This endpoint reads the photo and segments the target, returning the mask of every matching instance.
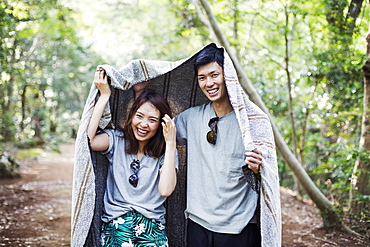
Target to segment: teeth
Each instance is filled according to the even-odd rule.
[[[217,89],[212,89],[214,90],[209,90],[208,93],[212,94],[217,92],[219,90]]]
[[[138,129],[138,132],[141,134],[147,134],[149,132],[147,131],[146,131]]]

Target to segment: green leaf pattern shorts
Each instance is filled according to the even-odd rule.
[[[168,241],[166,233],[166,229],[164,225],[154,220],[149,219],[139,213],[135,211],[130,211],[124,215],[117,218],[107,223],[103,223],[101,238],[102,243],[102,247],[168,247]]]

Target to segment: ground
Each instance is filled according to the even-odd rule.
[[[0,180],[0,246],[28,246],[32,247],[70,246],[70,231],[71,197],[73,171],[74,143],[61,144],[61,153],[46,152],[36,159],[26,160],[21,163],[21,169],[22,177],[18,179]],[[298,201],[293,192],[281,187],[281,197],[283,228],[283,247],[324,246],[370,246],[370,240],[364,237],[357,237],[339,232],[329,232],[321,228],[322,221],[317,209],[308,201]]]

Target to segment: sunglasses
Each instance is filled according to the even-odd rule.
[[[216,144],[217,134],[217,124],[219,120],[219,117],[215,117],[210,119],[208,125],[211,129],[207,134],[207,141],[211,144],[215,145]]]
[[[129,177],[129,182],[133,187],[137,187],[138,181],[139,179],[137,174],[140,168],[140,164],[139,160],[135,160],[135,158],[132,163],[130,165],[131,170],[135,173],[133,174]]]

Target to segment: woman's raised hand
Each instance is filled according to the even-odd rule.
[[[163,122],[161,123],[163,128],[163,132],[164,138],[167,144],[173,142],[171,143],[176,144],[176,127],[173,119],[171,119],[166,113],[165,116],[162,118]]]
[[[94,79],[94,83],[99,90],[102,96],[103,95],[109,95],[111,94],[111,90],[109,85],[108,82],[108,77],[103,69],[99,69],[95,72]]]

